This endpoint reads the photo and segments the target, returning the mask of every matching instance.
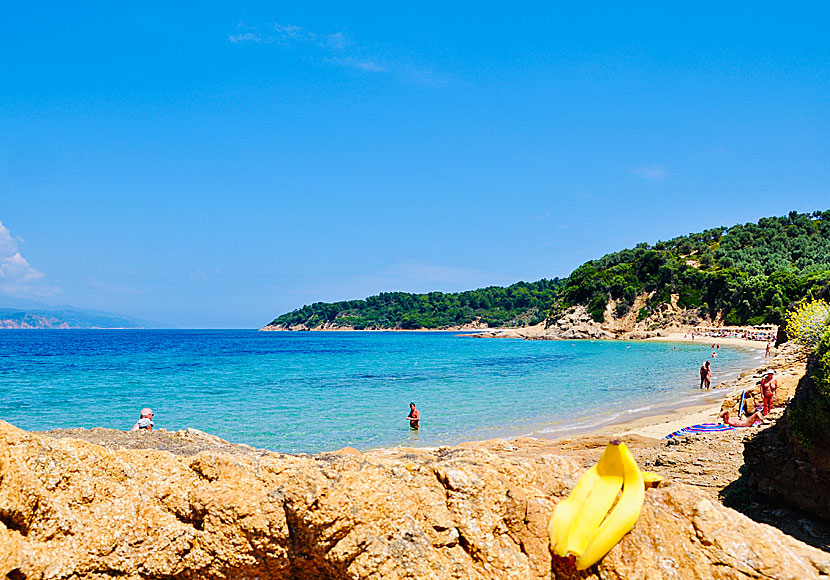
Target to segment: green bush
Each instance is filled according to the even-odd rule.
[[[608,301],[606,296],[598,294],[588,303],[587,309],[593,320],[600,323],[605,321],[605,311]]]
[[[680,288],[678,304],[681,308],[692,308],[701,306],[701,293],[700,289],[691,287],[687,285],[685,285]]]
[[[628,303],[624,302],[618,302],[615,308],[615,315],[618,319],[624,316],[631,310],[631,306]]]
[[[810,450],[830,439],[830,330],[826,330],[819,341],[814,353],[814,365],[811,377],[815,387],[814,392],[808,392],[808,396],[799,396],[790,406],[788,412],[789,427],[792,433],[805,449]]]

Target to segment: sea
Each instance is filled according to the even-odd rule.
[[[713,383],[725,381],[760,363],[764,351],[722,346],[712,359],[712,345],[702,341],[677,343],[644,341],[528,341],[513,339],[479,339],[448,332],[260,332],[253,330],[1,330],[0,335],[0,419],[27,430],[103,427],[127,431],[138,419],[141,407],[152,407],[156,429],[179,430],[193,427],[233,442],[285,453],[320,453],[348,446],[363,450],[400,446],[433,447],[457,444],[464,441],[523,436],[555,438],[707,401],[713,394],[698,390],[699,368],[704,360],[712,360]],[[409,402],[415,402],[422,416],[420,431],[409,429]]]

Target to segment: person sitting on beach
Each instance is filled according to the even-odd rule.
[[[763,397],[764,416],[772,409],[774,400],[778,387],[777,381],[774,377],[774,371],[771,369],[767,369],[763,378],[760,384]]]
[[[141,430],[152,431],[154,426],[153,417],[153,413],[152,409],[148,408],[143,408],[140,413],[140,418],[134,426],[130,430],[130,432],[133,432]]]
[[[410,402],[410,412],[406,419],[410,421],[410,427],[414,430],[418,430],[419,428],[420,412],[416,408],[415,402]]]
[[[730,413],[729,410],[724,410],[720,416],[724,424],[736,427],[745,427],[752,426],[757,422],[761,421],[762,417],[760,413],[756,412],[749,416],[743,419],[736,417],[730,417]]]
[[[704,388],[709,389],[711,381],[711,374],[710,361],[707,360],[700,368],[700,389]]]

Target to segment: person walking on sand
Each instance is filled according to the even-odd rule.
[[[414,430],[418,430],[419,428],[420,412],[416,408],[415,402],[410,402],[410,412],[406,419],[410,421],[410,428]]]
[[[711,379],[711,372],[710,361],[706,360],[700,369],[700,389],[710,389]]]
[[[766,345],[765,358],[769,358],[770,357],[771,341],[768,341]]]
[[[772,408],[776,393],[777,393],[778,385],[777,381],[774,377],[774,371],[771,369],[767,369],[764,376],[761,381],[760,385],[763,398],[763,413],[765,417]]]
[[[140,418],[134,426],[130,430],[130,432],[133,432],[141,430],[152,431],[154,426],[153,417],[153,413],[152,409],[148,408],[143,408],[140,413]]]

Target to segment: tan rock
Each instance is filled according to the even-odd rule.
[[[492,443],[488,448],[442,448],[435,450],[382,450],[360,454],[330,453],[309,457],[256,452],[231,454],[210,450],[192,456],[147,449],[109,449],[81,440],[26,433],[0,421],[0,574],[13,579],[193,578],[328,579],[460,578],[464,579],[637,578],[818,578],[830,572],[830,556],[719,505],[695,488],[677,484],[649,491],[639,523],[595,569],[577,574],[571,560],[551,556],[546,529],[553,506],[566,496],[584,469],[575,458],[553,453],[522,453],[536,445],[531,439]]]

